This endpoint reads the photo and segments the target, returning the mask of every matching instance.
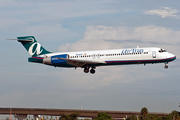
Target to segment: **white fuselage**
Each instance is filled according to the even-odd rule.
[[[113,65],[124,64],[129,64],[154,63],[165,62],[169,62],[175,59],[176,57],[176,56],[170,53],[165,51],[163,52],[159,52],[160,50],[164,50],[162,49],[153,47],[151,48],[134,48],[122,49],[106,50],[88,51],[69,52],[57,53],[53,53],[42,55],[39,56],[42,57],[48,57],[60,55],[64,54],[68,54],[67,59],[74,60],[81,60],[95,62],[95,63],[97,62],[98,63],[94,65],[92,64],[91,66]],[[73,66],[76,67],[83,67],[81,66]],[[68,67],[70,67],[69,65]],[[73,67],[72,65],[71,67]]]

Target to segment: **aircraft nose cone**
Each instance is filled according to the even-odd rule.
[[[175,60],[176,58],[177,57],[173,54],[169,53],[168,58],[172,58],[170,59]]]

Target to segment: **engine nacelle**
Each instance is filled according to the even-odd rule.
[[[58,55],[47,57],[44,58],[43,61],[44,64],[64,64],[68,62],[65,60],[57,59],[60,58],[67,58],[65,59],[69,58],[69,55],[67,54],[61,54],[63,55]]]
[[[46,64],[52,64],[51,59],[51,57],[46,57],[44,58],[43,59],[43,63]]]

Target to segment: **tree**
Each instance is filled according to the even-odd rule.
[[[111,117],[111,116],[106,113],[98,113],[96,118],[93,120],[112,120]]]
[[[145,107],[141,109],[141,115],[143,115],[145,119],[146,120],[146,116],[148,115],[148,109]]]
[[[176,110],[172,111],[170,115],[172,115],[173,119],[174,120],[179,118],[179,114],[178,111],[174,111]]]
[[[76,120],[79,115],[78,113],[74,113],[69,116],[74,120]]]
[[[161,118],[157,115],[153,114],[149,114],[146,116],[146,120],[161,120]]]
[[[145,107],[141,109],[141,115],[145,116],[145,118],[148,114],[148,109]]]
[[[61,115],[62,116],[58,119],[61,120],[70,120],[70,119],[69,115],[66,115],[65,114]]]
[[[126,119],[127,120],[137,120],[137,117],[134,115],[131,116]]]
[[[61,120],[77,120],[77,117],[80,115],[78,113],[74,113],[69,115],[62,114],[60,118],[58,119]]]
[[[169,114],[170,115],[165,115],[161,117],[161,120],[172,120],[172,116]]]

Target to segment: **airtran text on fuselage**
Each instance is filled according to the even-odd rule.
[[[125,49],[121,51],[123,52],[121,53],[141,53],[145,51],[142,49]]]

